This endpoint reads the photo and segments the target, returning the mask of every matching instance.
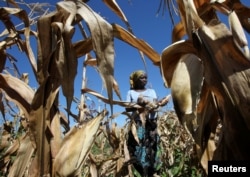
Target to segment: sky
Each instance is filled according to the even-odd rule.
[[[160,54],[167,46],[171,44],[171,32],[173,27],[168,12],[163,13],[162,9],[158,14],[158,9],[160,4],[160,0],[116,0],[122,9],[128,20],[135,36],[147,42],[154,50]],[[160,67],[155,66],[145,55],[146,69],[138,51],[138,50],[123,42],[115,39],[114,43],[115,51],[114,76],[119,86],[122,98],[124,100],[126,99],[126,95],[129,88],[129,75],[134,71],[140,69],[146,70],[148,75],[148,87],[155,89],[159,99],[162,98],[170,93],[170,89],[165,87],[160,72]],[[90,0],[87,4],[96,12],[104,18],[107,22],[119,24],[125,28],[125,25],[120,18],[113,13],[101,0]],[[87,87],[96,91],[106,96],[106,92],[103,88],[103,85],[99,75],[95,69],[87,66]],[[81,94],[80,92],[82,84],[82,64],[85,58],[79,58],[77,77],[75,83],[75,95],[79,100]],[[109,108],[109,106],[105,105],[91,96],[90,97],[95,103],[96,108],[100,105],[101,109],[105,107]],[[124,117],[121,116],[115,119],[119,126],[124,124]],[[124,111],[124,108],[118,106],[114,106],[114,112],[120,112]],[[169,110],[173,110],[173,105],[171,101],[164,109]],[[38,2],[46,2],[52,4],[59,1],[38,0]],[[77,107],[73,103],[71,110],[77,114]],[[250,7],[250,0],[242,0],[243,3]],[[30,78],[32,87],[36,87],[36,83],[32,82],[32,76]],[[22,60],[17,64],[25,66],[25,62]],[[22,67],[22,72],[26,72],[27,67]],[[26,2],[37,2],[34,0],[26,0]],[[4,3],[0,0],[0,6]],[[118,98],[114,95],[114,99],[118,100]]]

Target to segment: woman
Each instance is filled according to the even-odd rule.
[[[132,111],[133,113],[134,120],[131,120],[136,124],[137,134],[139,141],[137,140],[131,131],[129,132],[128,143],[129,152],[132,157],[135,157],[136,161],[134,164],[134,166],[139,173],[143,176],[153,176],[154,173],[156,173],[157,162],[156,154],[158,145],[159,138],[157,135],[157,114],[156,109],[160,106],[164,105],[169,101],[169,96],[157,103],[157,96],[155,90],[153,89],[146,88],[147,80],[147,75],[143,70],[139,70],[134,72],[130,76],[130,89],[127,94],[127,102],[133,102],[139,104],[142,108],[138,110],[132,109],[127,109],[127,111]]]

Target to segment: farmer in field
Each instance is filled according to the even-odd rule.
[[[165,97],[165,98],[158,102],[157,101],[157,95],[154,89],[146,88],[147,80],[147,74],[143,70],[139,70],[134,72],[130,75],[130,89],[127,94],[127,102],[133,102],[138,104],[142,107],[137,109],[132,109],[128,108],[127,111],[132,113],[133,118],[132,122],[134,122],[136,126],[136,131],[137,135],[133,134],[131,130],[129,133],[128,140],[128,147],[130,154],[132,160],[133,156],[137,161],[133,164],[137,171],[143,176],[153,176],[153,174],[157,172],[156,166],[160,164],[159,157],[157,157],[157,153],[159,138],[157,134],[157,109],[159,106],[163,106],[167,104],[170,96]]]

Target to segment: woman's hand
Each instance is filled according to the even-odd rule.
[[[168,95],[162,99],[158,102],[158,106],[165,106],[169,101],[171,97],[170,93],[169,95]]]

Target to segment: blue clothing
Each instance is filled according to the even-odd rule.
[[[157,96],[155,90],[153,89],[147,89],[143,91],[141,91],[129,90],[127,94],[127,98],[126,101],[129,102],[137,103],[138,98],[140,97],[147,101],[153,102],[157,100]],[[149,117],[147,118],[151,119],[155,119],[157,116],[156,112],[152,112],[148,115]]]
[[[139,96],[143,97],[145,100],[153,102],[153,101],[157,99],[157,96],[155,90],[151,89],[147,89],[145,90],[140,92],[133,90],[129,90],[127,94],[127,102],[132,102],[136,103],[138,99]]]

